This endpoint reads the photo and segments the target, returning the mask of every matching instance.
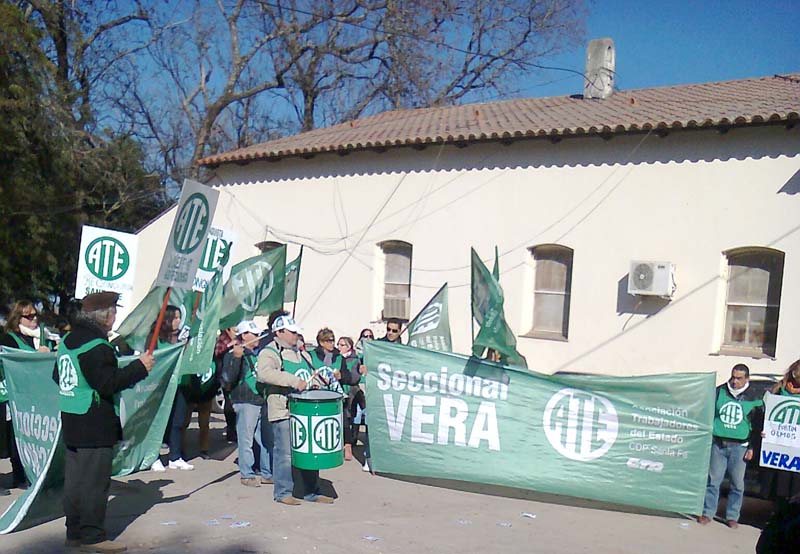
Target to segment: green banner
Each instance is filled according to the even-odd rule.
[[[151,329],[156,321],[166,293],[167,287],[153,287],[139,304],[131,312],[117,329],[117,333],[122,336],[131,348],[139,352],[144,352],[147,347],[146,341]],[[179,339],[184,341],[189,335],[196,336],[198,324],[192,325],[192,312],[200,293],[190,290],[171,288],[168,304],[181,308],[181,319]]]
[[[471,273],[471,281],[473,316],[481,326],[477,336],[473,340],[472,354],[481,358],[487,348],[498,352],[502,362],[520,366],[527,367],[527,361],[516,351],[516,338],[506,321],[504,315],[504,295],[497,279],[488,270],[473,248],[471,251],[472,266]],[[494,271],[499,274],[498,261],[496,257]]]
[[[224,285],[221,310],[220,328],[223,329],[237,325],[241,321],[259,315],[267,315],[283,307],[286,257],[286,249],[285,245],[243,261],[233,267],[228,282]]]
[[[369,341],[364,345],[365,363],[369,369],[366,392],[372,468],[380,472],[492,484],[673,512],[701,514],[709,463],[714,402],[715,374],[675,374],[625,378],[588,375],[550,376],[459,355],[429,351],[378,341]]]
[[[56,355],[52,353],[33,353],[4,348],[0,355],[0,362],[6,376],[9,395],[9,403],[17,444],[26,475],[31,485],[0,517],[0,534],[28,528],[63,516],[62,501],[64,473],[64,448],[62,438],[57,384],[51,380]],[[149,467],[158,455],[178,382],[177,367],[183,346],[176,346],[155,351],[156,363],[148,378],[122,393],[120,407],[124,441],[118,443],[113,464],[114,475],[124,475]],[[119,365],[126,365],[135,358],[122,358]]]
[[[296,302],[298,289],[299,278],[302,256],[302,245],[301,250],[297,258],[291,262],[286,264],[285,270],[284,303],[291,303]]]
[[[191,332],[186,349],[180,365],[180,374],[205,374],[209,369],[212,360],[217,339],[217,333],[219,326],[221,300],[222,296],[222,273],[218,271],[211,280],[202,294],[196,310],[193,317],[190,311],[188,317],[191,328]]]
[[[445,283],[436,293],[420,312],[408,325],[409,338],[408,342],[409,346],[423,348],[430,350],[452,352],[452,344],[449,320],[447,283]]]

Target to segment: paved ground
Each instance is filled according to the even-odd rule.
[[[717,521],[704,528],[684,517],[629,511],[592,503],[513,490],[449,483],[413,482],[394,477],[369,475],[355,460],[321,475],[339,498],[334,505],[283,506],[272,502],[272,487],[248,488],[239,485],[235,449],[222,441],[222,419],[214,417],[214,460],[193,460],[197,468],[193,472],[140,473],[113,482],[107,525],[111,534],[128,545],[131,552],[322,554],[388,553],[411,554],[424,552],[461,554],[479,552],[660,554],[693,553],[753,553],[759,529],[770,508],[764,501],[746,498],[743,519],[752,523],[732,531]],[[49,553],[63,550],[64,518],[31,529],[0,537],[0,553]],[[0,479],[9,480],[10,464],[0,460]],[[10,504],[10,497],[0,497],[0,510]]]

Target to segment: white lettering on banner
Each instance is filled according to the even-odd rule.
[[[489,400],[508,400],[508,385],[498,381],[479,377],[460,374],[448,375],[448,368],[442,367],[439,373],[414,371],[407,372],[400,370],[393,370],[389,364],[382,362],[377,365],[378,379],[377,385],[380,391],[394,390],[398,392],[408,391],[415,392],[422,390],[426,393],[436,393],[460,396],[469,396]]]
[[[608,452],[616,440],[618,431],[618,421],[616,411],[612,403],[606,398],[576,389],[567,388],[559,391],[551,397],[545,408],[543,416],[543,425],[547,439],[556,451],[570,459],[580,461],[588,461],[599,458]]]
[[[400,394],[396,409],[393,394],[384,394],[384,405],[390,441],[401,441],[410,405],[411,409],[410,441],[418,443],[463,446],[479,449],[484,440],[490,450],[500,451],[500,438],[495,403],[480,401],[471,428],[468,442],[466,438],[467,419],[471,416],[468,404],[464,400],[445,397],[438,398],[434,396]],[[427,425],[435,426],[437,433],[423,429]],[[433,411],[425,411],[426,408],[433,408]],[[450,431],[453,430],[452,441]],[[436,412],[437,400],[439,404]]]
[[[60,421],[58,417],[52,417],[36,413],[36,409],[33,405],[28,413],[18,410],[16,403],[11,400],[10,405],[16,433],[15,439],[18,451],[23,462],[29,466],[38,477],[46,463],[48,453],[46,448],[42,445],[30,441],[32,440],[53,443],[58,433]]]

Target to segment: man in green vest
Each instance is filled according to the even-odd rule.
[[[301,328],[289,315],[281,315],[272,322],[273,340],[262,348],[258,356],[257,365],[257,381],[266,385],[268,419],[272,427],[274,440],[273,454],[274,501],[294,506],[302,503],[292,496],[294,481],[292,476],[291,453],[291,437],[288,404],[288,393],[305,390],[314,373],[312,361],[307,353],[298,349],[298,339]],[[333,503],[333,499],[319,494],[318,471],[298,470],[303,482],[305,501],[327,504]]]
[[[122,391],[147,377],[154,364],[153,355],[146,353],[124,368],[119,368],[114,349],[107,339],[116,319],[116,305],[119,295],[111,292],[101,292],[88,295],[83,299],[81,312],[77,315],[72,330],[61,340],[52,379],[58,384],[63,436],[66,452],[65,460],[64,507],[66,518],[66,547],[79,548],[83,552],[121,552],[127,550],[125,546],[107,539],[104,525],[110,482],[114,445],[123,438],[115,397]]]
[[[749,368],[743,364],[737,364],[732,369],[730,379],[716,389],[715,412],[708,480],[704,503],[703,514],[697,518],[700,525],[706,525],[715,517],[717,510],[720,484],[727,472],[730,479],[730,489],[728,494],[725,521],[729,528],[737,528],[743,497],[746,462],[752,459],[753,450],[750,444],[750,438],[754,431],[751,422],[755,410],[763,405],[763,400],[757,398],[749,389]]]

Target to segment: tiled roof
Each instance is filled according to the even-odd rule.
[[[750,79],[621,91],[604,100],[591,100],[567,96],[523,99],[464,105],[392,111],[204,158],[198,163],[207,167],[232,162],[245,163],[249,161],[311,155],[326,152],[344,152],[426,144],[465,143],[535,137],[557,138],[586,135],[604,135],[659,130],[757,125],[772,122],[797,121],[800,117],[800,73]]]

